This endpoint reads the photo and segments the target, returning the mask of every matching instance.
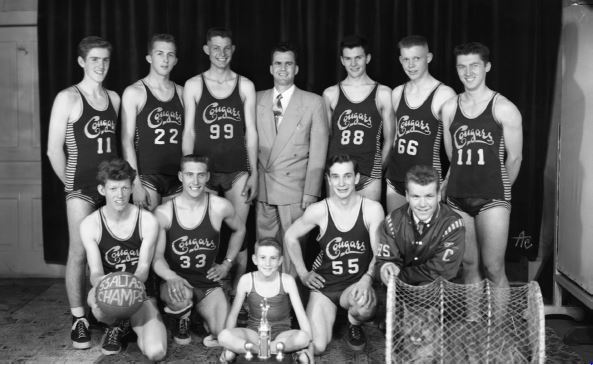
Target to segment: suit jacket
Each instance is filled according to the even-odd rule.
[[[257,126],[259,147],[258,152],[258,169],[259,177],[258,200],[273,205],[283,205],[300,203],[304,194],[320,197],[328,143],[328,124],[322,97],[318,95],[296,88],[285,111],[277,133],[272,109],[273,99],[273,89],[257,92]]]

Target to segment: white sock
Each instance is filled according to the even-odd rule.
[[[84,317],[85,315],[84,307],[80,306],[78,307],[74,307],[70,308],[71,312],[71,314],[75,317]]]

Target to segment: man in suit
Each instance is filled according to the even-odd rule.
[[[283,242],[285,252],[287,250],[282,237],[290,225],[302,215],[307,206],[317,201],[320,196],[328,143],[328,125],[323,100],[320,96],[297,88],[294,84],[294,79],[299,69],[296,63],[297,54],[292,44],[280,43],[272,49],[270,72],[274,79],[274,88],[258,92],[256,97],[257,109],[257,127],[259,144],[258,157],[258,200],[256,212],[257,230],[258,239],[265,237],[275,237]],[[289,257],[285,256],[283,271],[295,276],[296,270]]]

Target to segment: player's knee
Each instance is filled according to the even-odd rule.
[[[485,263],[484,268],[486,276],[491,280],[497,281],[495,280],[501,277],[505,274],[505,269],[504,262],[500,263],[501,262],[493,262],[491,263]]]
[[[305,348],[306,346],[307,348],[311,341],[311,338],[307,332],[301,330],[295,335],[294,340],[295,344],[299,347]]]
[[[319,355],[325,352],[328,344],[325,340],[319,338],[315,339],[314,337],[313,342],[313,347],[314,353],[315,355]]]
[[[219,342],[220,345],[224,347],[228,347],[226,345],[232,342],[232,338],[231,333],[228,329],[224,329],[218,334],[217,338]]]

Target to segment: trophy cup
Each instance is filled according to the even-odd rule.
[[[270,358],[270,343],[271,329],[267,318],[267,314],[270,306],[267,301],[267,298],[263,298],[263,301],[260,305],[262,312],[259,326],[258,331],[260,343],[259,344],[259,353],[258,357],[261,359],[266,359]]]

